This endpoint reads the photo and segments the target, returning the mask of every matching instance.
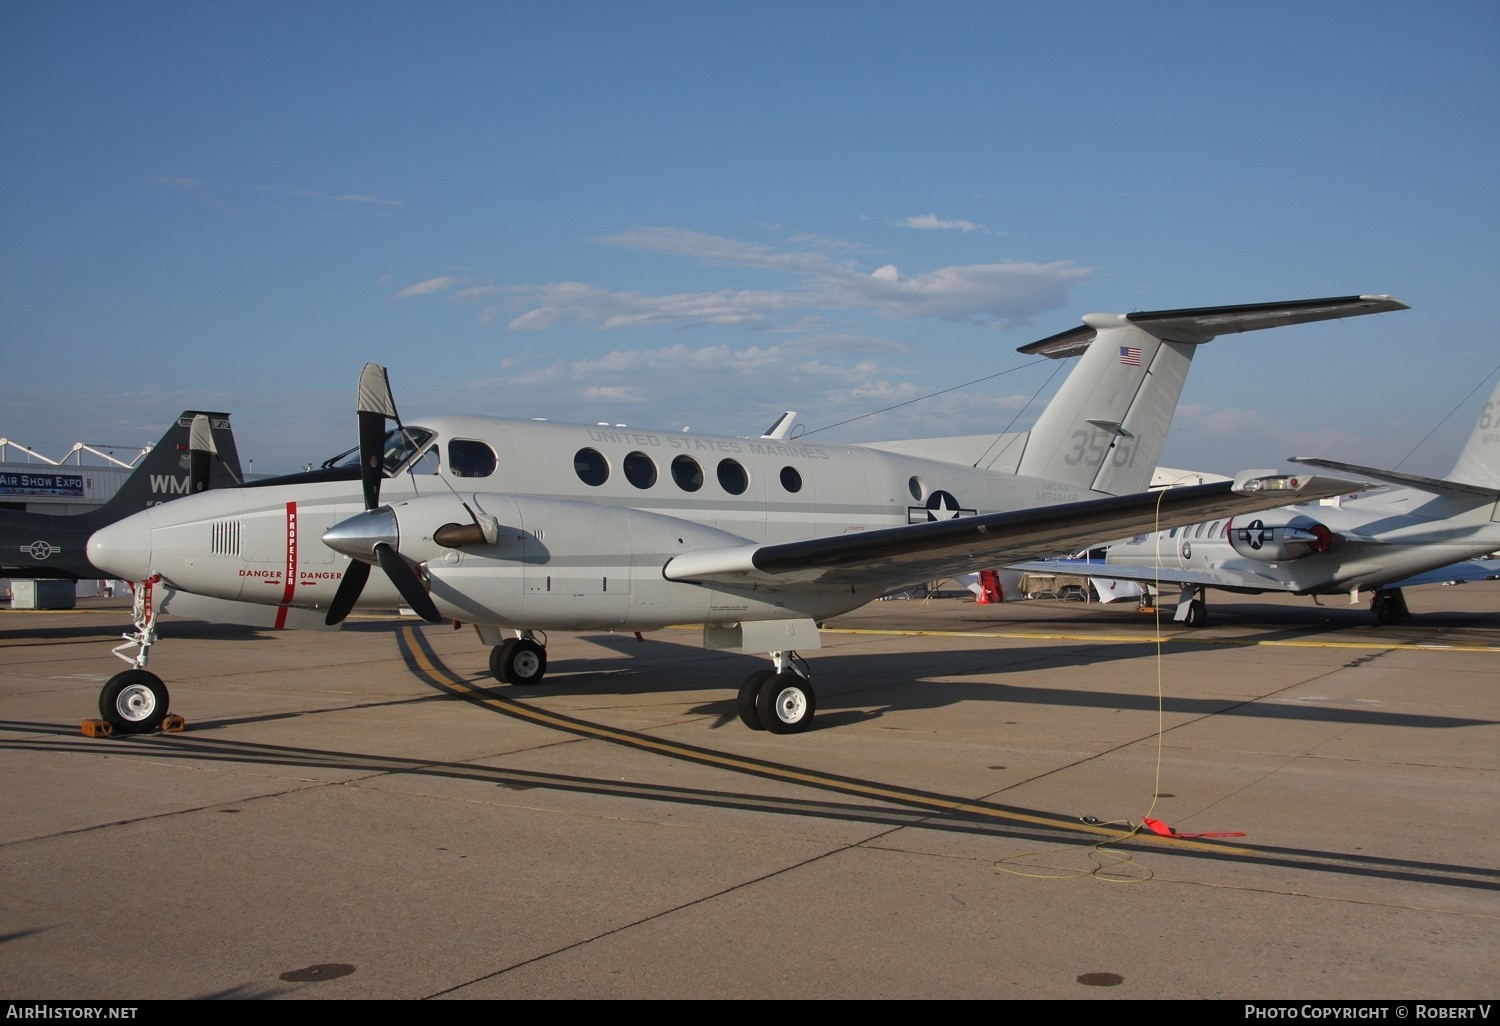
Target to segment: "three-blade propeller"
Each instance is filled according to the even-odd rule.
[[[379,508],[380,485],[384,477],[383,452],[387,419],[400,426],[385,367],[368,362],[359,379],[357,407],[360,450],[360,476],[366,514]],[[388,531],[370,539],[369,551],[409,607],[427,622],[440,623],[443,619],[419,577],[416,565],[402,555],[388,539],[395,537],[395,516],[390,514]],[[324,620],[330,626],[340,624],[351,612],[368,580],[372,564],[361,558],[352,558],[340,582]]]

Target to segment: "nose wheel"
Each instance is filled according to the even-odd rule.
[[[150,733],[161,729],[167,716],[170,701],[168,691],[162,680],[154,674],[139,668],[118,673],[106,683],[99,695],[99,713],[115,733],[124,734]]]

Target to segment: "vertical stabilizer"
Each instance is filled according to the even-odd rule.
[[[1164,341],[1135,326],[1118,314],[1090,314],[1083,319],[1095,334],[1079,362],[1033,428],[1017,472],[1115,495],[1148,490],[1196,348],[1196,343]]]
[[[1018,352],[1062,358],[1082,353],[1081,359],[1032,430],[1017,473],[1111,494],[1124,494],[1148,490],[1183,389],[1195,349],[1219,335],[1406,309],[1407,305],[1386,295],[1362,295],[1285,302],[1128,313],[1098,313],[1085,316],[1083,326],[1020,348]]]
[[[1500,489],[1500,378],[1496,385],[1454,467],[1450,479],[1456,482]]]
[[[139,462],[132,473],[108,501],[89,515],[101,523],[109,523],[154,505],[201,490],[242,484],[238,457],[228,413],[189,411],[182,413],[170,426],[160,440]],[[195,438],[195,419],[198,425]]]

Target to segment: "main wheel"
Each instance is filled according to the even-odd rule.
[[[545,674],[547,661],[544,647],[529,638],[517,638],[502,644],[500,659],[503,679],[513,685],[531,685],[540,682]]]
[[[495,680],[501,683],[508,683],[504,670],[508,655],[518,639],[510,638],[491,649],[489,664],[490,671]]]
[[[139,669],[133,669],[119,673],[110,679],[101,690],[99,698],[99,710],[102,717],[117,732],[124,734],[149,733],[160,729],[168,712],[169,696],[166,686],[155,674]]]
[[[815,711],[815,695],[808,681],[799,674],[791,671],[783,671],[772,676],[763,683],[756,698],[756,711],[764,728],[775,734],[789,734],[802,732],[809,726]]]
[[[1406,614],[1403,597],[1398,593],[1377,591],[1372,601],[1372,608],[1377,621],[1381,625],[1394,625],[1400,622]]]
[[[751,673],[742,684],[738,696],[738,714],[742,723],[753,730],[764,730],[765,726],[760,717],[757,707],[759,694],[764,684],[777,675],[774,669],[763,669]]]
[[[1206,607],[1203,601],[1195,599],[1189,602],[1184,624],[1189,627],[1203,627],[1206,622]]]

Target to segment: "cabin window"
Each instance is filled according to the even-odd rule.
[[[1171,538],[1175,538],[1177,536],[1179,529],[1178,527],[1172,527],[1169,532],[1167,536]]]
[[[654,485],[657,479],[657,468],[653,460],[645,453],[638,451],[633,451],[625,457],[622,465],[625,475],[631,484],[640,489],[645,489]]]
[[[583,483],[593,486],[599,486],[605,483],[609,476],[609,468],[605,457],[597,450],[587,447],[579,450],[574,456],[575,472]]]
[[[794,467],[786,466],[780,471],[780,481],[784,489],[790,493],[796,493],[800,491],[802,486],[802,479],[800,474]]]
[[[736,495],[744,493],[748,487],[748,475],[745,469],[738,461],[731,459],[724,459],[719,462],[717,469],[717,476],[720,484],[726,492]]]
[[[924,481],[919,477],[915,475],[909,478],[908,485],[909,491],[914,500],[921,501],[926,497],[926,486]]]
[[[687,455],[678,455],[671,464],[671,473],[676,484],[684,491],[695,492],[701,488],[704,480],[704,476],[702,468],[696,459]]]
[[[485,442],[467,439],[452,439],[447,443],[449,474],[457,477],[478,478],[492,476],[497,466],[497,458],[492,448]]]
[[[1209,527],[1206,535],[1208,538],[1212,538],[1219,533],[1220,522],[1214,520]]]

